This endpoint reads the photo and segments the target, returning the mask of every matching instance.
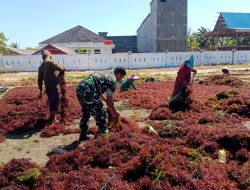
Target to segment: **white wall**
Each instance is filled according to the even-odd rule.
[[[126,53],[122,54],[98,55],[53,55],[53,59],[60,64],[64,65],[67,70],[71,70],[75,71],[82,70],[100,70],[109,69],[113,68],[117,66],[123,66],[130,69],[150,68],[154,68],[175,67],[180,66],[184,61],[186,59],[193,55],[195,59],[196,65],[205,65],[228,64],[236,64],[241,63],[250,62],[250,51],[211,51],[209,52],[178,52],[156,53],[138,53],[132,54]],[[24,71],[37,71],[39,66],[42,62],[41,55],[35,55],[29,56],[0,56],[0,72],[11,71],[15,71],[19,72]]]
[[[110,45],[106,45],[103,43],[86,42],[72,42],[70,43],[53,43],[50,45],[55,45],[59,47],[62,47],[70,49],[73,51],[74,51],[79,48],[89,48],[91,49],[91,53],[94,54],[94,49],[100,49],[102,55],[103,54],[112,54],[112,49],[116,48],[114,44]],[[42,48],[49,44],[41,44],[40,43],[39,48]]]

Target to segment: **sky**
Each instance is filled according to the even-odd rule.
[[[0,32],[3,32],[8,39],[7,45],[17,42],[20,46],[20,48],[33,47],[37,47],[38,43],[76,26],[80,25],[96,33],[101,32],[108,32],[108,35],[135,35],[138,28],[150,11],[150,4],[151,0],[75,0],[71,1],[67,0],[44,0],[40,1],[28,0],[4,0],[1,2],[0,21]],[[188,0],[188,26],[193,31],[195,31],[202,26],[211,30],[212,31],[218,17],[218,12],[250,12],[250,0]]]

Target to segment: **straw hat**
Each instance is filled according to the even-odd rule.
[[[135,80],[140,78],[138,76],[134,74],[131,74],[126,78],[129,79]]]

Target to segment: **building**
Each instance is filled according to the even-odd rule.
[[[84,54],[105,54],[129,52],[140,52],[144,53],[151,52],[166,52],[166,50],[173,52],[181,52],[186,51],[187,20],[187,0],[152,0],[150,5],[152,9],[137,31],[137,36],[107,36],[107,32],[99,32],[99,35],[81,26],[77,26],[42,42],[39,43],[40,47],[41,48],[49,44],[64,48],[68,48],[77,53]],[[111,41],[114,43],[105,43],[105,40]]]
[[[150,6],[151,6],[151,10],[149,14],[145,19],[137,31],[137,52],[165,52],[166,50],[174,52],[181,52],[186,51],[186,45],[187,23],[187,0],[152,0]]]
[[[8,49],[8,54],[4,54],[7,55],[11,56],[14,55],[31,55],[36,51],[34,50],[21,49],[17,48],[10,47],[6,48]]]
[[[107,36],[106,39],[111,40],[115,44],[115,48],[113,49],[113,53],[118,53],[131,52],[136,53],[137,51],[137,36]]]
[[[34,52],[32,55],[41,55],[41,51],[46,50],[47,50],[52,54],[68,54],[72,55],[73,54],[77,54],[74,51],[68,48],[65,48],[54,45],[49,44],[45,46]]]
[[[207,34],[207,37],[220,38],[232,38],[236,39],[236,45],[234,46],[227,46],[217,47],[217,49],[226,50],[230,50],[234,49],[241,50],[250,50],[250,40],[245,40],[250,38],[250,13],[236,13],[226,12],[222,12],[220,13],[213,31]]]
[[[126,36],[108,36],[108,32],[99,32],[99,36],[107,40],[111,40],[115,47],[112,52],[115,53],[120,53],[131,52],[136,53],[137,51],[137,37],[136,35]]]
[[[112,44],[106,44],[104,43],[105,39],[93,32],[79,25],[59,34],[42,42],[39,43],[39,47],[42,48],[48,45],[49,44],[53,46],[64,48],[67,48],[77,53],[82,54],[111,54],[115,46]]]

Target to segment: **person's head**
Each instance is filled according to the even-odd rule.
[[[140,78],[138,76],[134,74],[130,74],[127,78],[129,80],[135,80]]]
[[[229,74],[229,70],[228,67],[224,67],[221,71],[224,73],[222,74]]]
[[[187,58],[184,63],[185,63],[185,65],[189,68],[193,68],[195,64],[194,58],[192,54],[191,56],[188,60]]]
[[[43,50],[41,51],[42,57],[42,58],[44,61],[48,59],[51,59],[52,58],[51,53],[47,50]]]
[[[116,78],[116,79],[118,82],[122,80],[126,74],[126,72],[125,68],[121,67],[116,67],[114,70],[114,74]]]

